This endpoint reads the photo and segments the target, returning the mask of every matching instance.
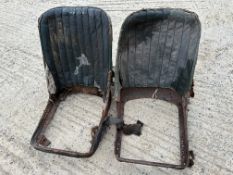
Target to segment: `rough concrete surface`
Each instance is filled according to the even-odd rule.
[[[194,175],[228,175],[233,174],[233,50],[233,0],[227,0],[192,0],[159,0],[131,0],[127,1],[121,0],[84,0],[80,1],[70,0],[19,0],[1,0],[0,7],[0,111],[0,175],[38,175],[57,174],[61,175],[74,174],[142,174],[165,175],[171,174]],[[113,27],[113,61],[115,62],[117,42],[121,24],[128,14],[142,8],[173,7],[184,8],[195,12],[199,15],[202,26],[202,34],[198,60],[195,73],[195,98],[191,99],[188,115],[188,123],[190,147],[195,153],[195,165],[182,171],[163,168],[121,163],[115,159],[114,152],[115,127],[110,128],[94,156],[88,159],[78,159],[48,154],[34,150],[30,145],[30,139],[45,107],[48,97],[37,26],[37,20],[41,13],[50,8],[63,5],[89,5],[103,8],[111,16]],[[144,159],[175,162],[179,162],[179,146],[177,110],[174,106],[160,101],[141,99],[127,103],[126,112],[126,122],[133,122],[140,118],[145,124],[141,137],[132,136],[124,137],[122,154],[129,157],[135,156]],[[101,99],[86,95],[74,95],[68,98],[66,102],[61,104],[55,118],[46,134],[54,146],[67,149],[84,150],[89,146],[90,134],[90,128],[98,123],[103,105]],[[114,116],[115,111],[113,103],[112,112]]]

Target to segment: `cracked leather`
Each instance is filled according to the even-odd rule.
[[[157,87],[174,89],[181,95],[185,95],[191,88],[193,78],[194,70],[196,63],[201,32],[201,26],[198,17],[195,13],[186,10],[165,8],[161,9],[148,9],[135,12],[128,16],[122,26],[118,46],[118,51],[115,74],[116,78],[115,88],[116,96],[118,100],[121,87]]]
[[[90,7],[58,7],[49,10],[41,15],[39,19],[39,30],[42,48],[44,63],[48,68],[53,77],[56,88],[56,93],[65,88],[77,85],[96,87],[104,94],[106,93],[107,85],[108,73],[112,68],[112,31],[110,19],[104,11],[98,8]]]

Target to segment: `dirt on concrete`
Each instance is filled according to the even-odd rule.
[[[127,174],[180,175],[233,175],[233,169],[233,48],[233,0],[208,1],[200,0],[166,0],[162,1],[152,0],[131,0],[127,1],[121,0],[81,0],[77,1],[69,0],[37,0],[33,1],[25,0],[1,0],[0,7],[0,103],[0,175],[46,175],[55,174],[59,175],[90,174],[112,174],[123,175]],[[63,5],[70,6],[78,6],[87,5],[100,7],[107,11],[111,18],[113,27],[113,62],[115,62],[118,37],[121,25],[128,14],[143,8],[172,7],[188,9],[197,13],[202,24],[202,33],[198,59],[194,78],[195,84],[194,88],[195,98],[191,99],[188,112],[188,123],[190,147],[195,153],[195,166],[181,171],[162,168],[123,163],[118,162],[115,158],[114,153],[115,127],[110,128],[94,156],[88,159],[78,159],[44,153],[37,151],[30,146],[30,139],[46,105],[48,96],[37,25],[38,17],[45,11],[50,8]],[[131,136],[125,136],[122,154],[126,156],[153,160],[179,162],[179,144],[177,110],[175,106],[160,101],[140,99],[127,103],[125,113],[126,122],[131,123],[139,119],[145,123],[141,137]],[[46,135],[51,140],[53,145],[62,148],[77,150],[85,150],[90,144],[90,128],[98,124],[103,104],[101,99],[92,96],[79,94],[70,96],[65,103],[61,104],[55,117]],[[114,102],[110,113],[115,114]]]

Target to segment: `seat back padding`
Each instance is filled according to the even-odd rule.
[[[158,87],[175,89],[179,94],[184,95],[190,88],[192,82],[194,70],[196,63],[201,30],[200,23],[198,17],[195,13],[180,9],[174,9],[167,8],[163,9],[149,9],[136,12],[127,17],[122,26],[118,46],[118,53],[116,67],[116,79],[121,87]]]
[[[77,85],[80,85],[99,88],[101,91],[106,92],[108,71],[112,69],[111,51],[112,47],[112,36],[111,21],[104,11],[98,8],[90,7],[58,7],[49,10],[43,14],[41,16],[39,20],[39,29],[43,55],[45,65],[51,73],[56,87],[56,91],[62,90],[63,88],[70,87]]]

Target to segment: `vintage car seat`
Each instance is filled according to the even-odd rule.
[[[89,157],[95,152],[101,139],[103,132],[102,127],[96,128],[93,132],[92,145],[89,152],[85,153],[76,152],[52,148],[48,146],[51,142],[44,135],[47,127],[52,119],[61,100],[65,100],[66,95],[73,93],[86,93],[96,95],[104,98],[105,102],[105,108],[102,114],[100,125],[102,125],[104,118],[107,117],[111,101],[111,95],[110,91],[112,71],[112,31],[110,18],[108,16],[103,10],[93,7],[58,7],[49,10],[42,14],[39,20],[39,30],[42,50],[45,69],[47,73],[47,79],[49,95],[49,98],[47,106],[37,128],[32,137],[31,144],[37,149],[42,151],[76,157]]]
[[[117,135],[115,147],[115,153],[119,161],[149,165],[182,169],[193,164],[193,153],[189,151],[188,147],[187,122],[187,111],[188,97],[194,95],[192,89],[193,76],[198,54],[198,49],[201,31],[200,23],[198,17],[195,13],[186,10],[178,9],[163,8],[159,9],[146,9],[135,12],[126,18],[121,28],[120,36],[118,46],[118,51],[115,74],[115,93],[117,104],[117,116],[123,120],[124,114],[124,105],[127,101],[140,98],[154,98],[167,101],[173,103],[178,107],[179,115],[181,162],[180,166],[166,163],[153,162],[123,158],[120,155],[122,135],[122,130],[117,128]]]

